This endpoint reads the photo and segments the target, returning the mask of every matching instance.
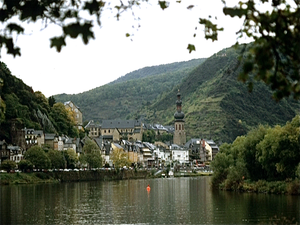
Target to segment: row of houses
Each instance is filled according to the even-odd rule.
[[[195,162],[200,163],[211,162],[219,150],[217,146],[212,140],[196,139],[192,139],[187,142],[185,146],[181,146],[174,144],[168,144],[160,142],[155,142],[154,144],[137,140],[133,141],[125,140],[113,141],[113,134],[109,140],[107,136],[87,137],[82,139],[76,138],[70,138],[66,136],[60,136],[50,133],[42,133],[44,131],[24,128],[16,139],[19,145],[10,145],[5,142],[5,140],[0,141],[0,161],[8,159],[18,163],[24,158],[24,154],[30,147],[35,145],[40,146],[46,149],[53,149],[59,151],[63,151],[68,149],[72,149],[80,156],[86,139],[92,139],[98,146],[100,148],[103,161],[103,164],[108,164],[113,167],[113,163],[110,159],[111,153],[116,149],[120,149],[127,153],[129,158],[133,163],[143,167],[150,167],[170,164],[175,161],[181,164],[190,165]],[[130,132],[135,133],[131,130],[126,132]]]

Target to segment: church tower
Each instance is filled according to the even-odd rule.
[[[186,142],[186,133],[184,127],[185,122],[184,119],[184,114],[182,111],[182,106],[181,95],[178,89],[176,105],[177,109],[177,110],[174,115],[175,121],[175,129],[173,139],[173,143],[181,146],[185,144]]]

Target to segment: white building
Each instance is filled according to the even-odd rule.
[[[170,149],[173,163],[175,161],[179,161],[180,164],[188,164],[189,162],[189,153],[188,149],[184,149],[179,146],[175,144],[172,144],[170,147]]]

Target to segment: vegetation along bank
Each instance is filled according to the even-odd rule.
[[[278,126],[271,127],[261,125],[251,131],[245,136],[240,136],[231,144],[224,144],[220,146],[220,151],[212,162],[211,166],[214,172],[212,179],[212,186],[225,190],[260,192],[281,194],[279,193],[300,194],[300,117],[298,114],[291,122],[287,122],[285,126]]]
[[[44,172],[22,173],[17,172],[15,173],[0,173],[0,185],[23,184],[27,184],[48,183],[68,182],[85,181],[93,181],[97,180],[104,181],[116,180],[131,179],[144,179],[150,177],[150,173],[146,171],[122,170],[90,170],[86,171],[66,171]]]

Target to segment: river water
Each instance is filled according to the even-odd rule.
[[[1,186],[1,200],[0,204],[1,214],[0,225],[7,224],[300,224],[300,196],[292,196],[248,193],[239,193],[210,190],[210,177],[198,177],[196,178],[169,178],[111,181],[84,182],[53,184],[27,185]],[[146,190],[149,183],[151,190]]]

